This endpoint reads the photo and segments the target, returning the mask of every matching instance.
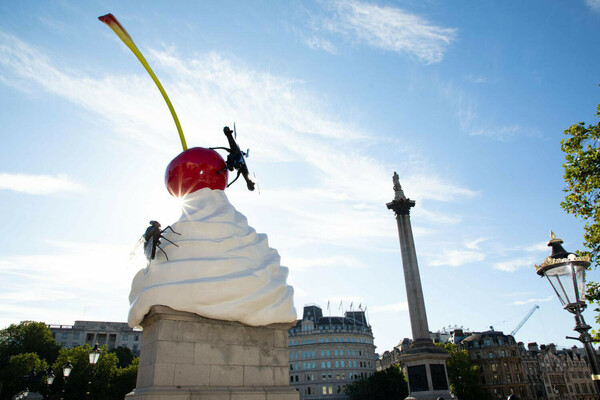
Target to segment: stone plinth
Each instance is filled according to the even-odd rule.
[[[431,342],[414,344],[411,348],[401,354],[400,361],[403,365],[405,373],[408,379],[410,394],[410,398],[417,400],[436,400],[440,397],[446,399],[450,399],[447,373],[445,363],[449,356],[447,352],[437,347]]]
[[[136,389],[125,397],[129,400],[299,400],[298,392],[289,386],[287,333],[290,325],[280,324],[258,327],[247,326],[241,323],[204,318],[192,313],[176,311],[166,306],[153,306],[143,322],[142,343]]]

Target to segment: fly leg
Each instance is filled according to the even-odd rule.
[[[156,247],[165,255],[167,261],[169,261],[167,254],[161,247],[157,245]]]

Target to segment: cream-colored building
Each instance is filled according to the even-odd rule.
[[[109,350],[121,347],[129,348],[135,356],[139,355],[141,344],[141,330],[130,328],[126,322],[82,321],[75,321],[74,325],[48,325],[55,339],[62,347],[71,348],[87,344],[93,347],[97,343],[100,345],[107,345]]]
[[[323,399],[347,399],[344,389],[356,379],[370,376],[375,372],[376,358],[372,330],[366,319],[365,311],[347,311],[343,317],[338,316],[330,317],[323,316],[322,309],[316,305],[304,306],[302,319],[297,321],[296,325],[289,330],[289,365],[290,385],[294,387],[299,391],[301,400],[306,399],[318,400]]]

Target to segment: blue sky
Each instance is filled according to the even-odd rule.
[[[97,17],[111,12],[122,22],[159,77],[178,113],[189,146],[223,146],[222,126],[237,124],[240,146],[252,148],[249,164],[259,180],[260,194],[237,184],[226,190],[229,198],[258,232],[265,232],[289,269],[298,311],[307,303],[331,304],[331,315],[342,313],[338,305],[366,305],[380,353],[411,335],[395,220],[384,204],[393,198],[392,173],[397,170],[406,195],[418,202],[411,215],[431,331],[455,325],[474,330],[496,329],[511,332],[534,304],[541,306],[516,336],[517,340],[571,346],[573,321],[532,267],[550,253],[545,246],[552,228],[571,251],[582,248],[583,223],[561,211],[563,159],[559,143],[564,129],[576,122],[597,123],[594,116],[599,97],[600,2],[596,0],[507,2],[497,1],[337,1],[302,2],[206,2],[28,1],[0,3],[0,92],[1,120],[0,207],[4,228],[0,249],[0,326],[26,319],[68,324],[77,319],[125,321],[127,315],[129,286],[136,271],[127,257],[151,218],[167,224],[177,219],[180,210],[163,185],[165,166],[181,151],[177,132],[164,101],[135,57]],[[597,270],[588,275],[600,280]]]

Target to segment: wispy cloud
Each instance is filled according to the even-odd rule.
[[[532,298],[525,300],[516,301],[512,303],[510,304],[512,305],[523,305],[532,303],[547,302],[552,301],[554,297],[554,296],[551,295],[545,298]]]
[[[312,37],[304,39],[304,43],[314,50],[323,50],[332,54],[338,54],[338,51],[336,47],[333,43],[326,39],[320,38],[314,36]]]
[[[313,258],[286,258],[286,264],[296,271],[304,271],[316,268],[350,268],[354,269],[363,267],[359,260],[350,256],[331,256],[333,257]]]
[[[9,190],[21,193],[36,195],[47,195],[64,192],[71,192],[83,190],[83,186],[65,175],[49,176],[51,175],[38,175],[18,174],[0,173],[0,190]]]
[[[524,128],[519,125],[514,125],[510,126],[504,126],[488,128],[481,128],[470,132],[469,134],[472,136],[483,136],[500,140],[501,141],[507,141],[517,136],[519,136],[524,132]]]
[[[501,141],[509,141],[526,136],[535,136],[539,133],[534,129],[527,128],[517,123],[507,124],[503,121],[497,124],[495,121],[490,121],[480,115],[477,96],[474,93],[455,83],[445,83],[444,94],[454,107],[457,120],[462,131],[471,136],[476,136],[485,137]]]
[[[475,262],[479,262],[485,260],[485,255],[482,251],[463,249],[458,249],[456,250],[446,250],[441,254],[437,256],[433,257],[429,264],[433,266],[440,266],[445,265],[449,266],[456,267]]]
[[[518,257],[520,258],[509,259],[511,260],[497,262],[493,264],[493,268],[499,270],[507,272],[514,272],[520,269],[533,268],[534,264],[540,260],[533,257]]]
[[[426,257],[426,259],[429,259],[428,264],[432,266],[445,266],[458,267],[466,264],[483,261],[486,257],[485,252],[480,249],[479,244],[489,240],[486,238],[479,238],[461,243],[447,243],[446,248],[432,256]]]
[[[408,302],[399,302],[397,303],[387,304],[381,305],[377,305],[371,306],[368,310],[369,312],[374,314],[379,313],[396,313],[403,312],[408,310]]]
[[[394,7],[381,6],[353,0],[338,0],[333,3],[335,15],[321,22],[323,29],[342,35],[352,41],[356,41],[381,50],[414,56],[421,61],[428,63],[440,62],[449,45],[456,39],[457,29],[437,26],[433,24],[425,18]]]
[[[93,310],[96,316],[124,313],[127,309],[127,299],[122,294],[128,292],[130,279],[137,271],[135,266],[129,264],[128,254],[131,249],[126,246],[118,246],[99,243],[61,242],[51,247],[51,251],[44,254],[5,256],[0,258],[0,272],[3,282],[3,290],[0,296],[3,306],[0,312],[0,322],[13,320],[57,318],[45,322],[62,323],[71,323],[76,319],[82,319],[86,307]],[[58,305],[71,305],[59,313],[52,312],[52,308]],[[59,254],[54,254],[58,250]]]
[[[586,5],[593,11],[599,13],[600,13],[600,0],[585,0]]]
[[[223,136],[217,134],[225,124],[237,121],[241,145],[252,148],[252,163],[274,165],[280,170],[289,164],[311,176],[308,185],[279,185],[277,189],[262,185],[262,196],[258,197],[233,187],[229,193],[250,206],[259,202],[256,213],[269,213],[263,221],[271,221],[274,214],[278,216],[278,223],[268,227],[268,234],[287,238],[284,246],[288,248],[309,242],[332,243],[346,247],[375,248],[381,238],[396,236],[395,229],[385,205],[392,197],[391,178],[393,167],[360,150],[362,144],[377,141],[376,135],[350,123],[299,81],[247,68],[241,60],[233,60],[217,53],[210,53],[190,58],[179,57],[174,50],[164,51],[149,49],[146,53],[155,70],[159,72],[179,115],[189,145],[218,145]],[[178,141],[172,119],[162,99],[148,77],[143,75],[97,77],[73,69],[16,37],[0,32],[0,74],[25,91],[34,87],[67,99],[106,121],[107,131],[142,146],[152,146],[152,150],[165,156],[178,153]],[[449,202],[478,195],[475,191],[455,184],[435,173],[416,173],[424,169],[407,160],[401,175],[410,196],[421,201]],[[431,223],[430,231],[441,223],[456,223],[461,217],[428,210],[422,203],[419,208]],[[359,3],[346,3],[357,11],[364,6]],[[377,13],[368,6],[367,11]]]
[[[489,80],[484,76],[482,75],[476,75],[470,74],[466,76],[467,81],[478,84],[485,83]]]

